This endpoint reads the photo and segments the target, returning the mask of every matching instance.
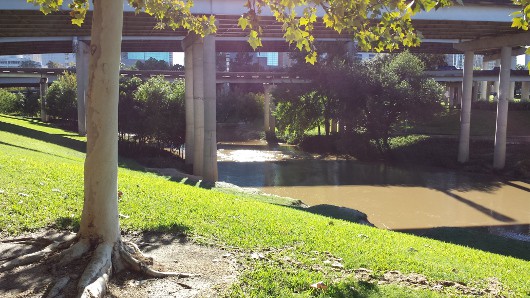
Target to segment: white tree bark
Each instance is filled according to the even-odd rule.
[[[121,42],[123,18],[123,0],[97,0],[94,4],[90,51],[89,82],[87,98],[87,151],[84,175],[85,195],[79,235],[80,239],[88,239],[92,242],[114,243],[120,240],[117,194],[118,144],[118,100]]]
[[[78,130],[79,135],[86,135],[86,111],[85,107],[86,101],[86,96],[88,84],[88,70],[89,66],[90,50],[88,45],[84,42],[78,41],[77,43],[76,56],[76,72],[77,88]]]

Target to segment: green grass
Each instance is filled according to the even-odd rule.
[[[458,135],[460,130],[460,110],[453,110],[443,115],[439,116],[428,122],[415,125],[405,130],[407,133],[424,134]],[[473,110],[471,114],[471,127],[470,134],[473,136],[494,136],[496,125],[496,111],[484,110]],[[509,111],[507,134],[509,136],[523,136],[530,135],[530,111]]]
[[[317,215],[299,209],[263,203],[247,195],[199,188],[147,173],[125,160],[119,170],[119,190],[124,192],[119,204],[120,213],[130,217],[121,221],[123,230],[184,232],[200,242],[233,247],[247,251],[269,252],[264,260],[247,262],[239,283],[233,287],[231,295],[237,297],[441,297],[451,295],[450,291],[442,293],[374,283],[363,283],[348,277],[347,273],[334,271],[321,263],[321,257],[311,257],[315,252],[322,257],[326,252],[340,259],[346,270],[362,267],[372,269],[376,277],[390,270],[398,270],[404,273],[421,273],[431,280],[452,280],[481,288],[485,287],[488,278],[496,277],[503,283],[505,296],[522,297],[530,295],[530,262],[518,259],[415,236],[373,228]],[[50,227],[76,229],[81,214],[83,191],[83,138],[39,123],[17,118],[0,116],[0,229],[4,234],[15,235],[27,231]],[[326,292],[310,290],[309,284],[324,280],[330,287]],[[319,271],[311,270],[312,266],[319,264],[327,268]],[[282,263],[286,256],[297,262]]]

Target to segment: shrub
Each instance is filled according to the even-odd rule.
[[[159,148],[163,148],[168,147],[173,148],[177,148],[184,143],[185,133],[184,87],[183,81],[167,82],[162,75],[150,79],[138,87],[138,89],[133,95],[139,109],[139,113],[142,117],[142,124],[138,129],[137,133],[138,137],[146,141],[155,142]]]
[[[57,80],[52,83],[47,92],[45,97],[46,103],[46,108],[47,112],[50,117],[59,118],[65,120],[77,120],[77,83],[75,74],[67,72],[65,72],[59,76]]]
[[[225,123],[250,122],[258,119],[262,119],[263,115],[263,94],[259,93],[251,93],[229,92],[222,95],[218,96],[217,101],[217,114],[216,114],[218,122]]]
[[[13,93],[8,91],[4,89],[0,89],[0,113],[9,114],[20,114],[21,112],[21,107],[24,100],[24,96],[20,93]]]

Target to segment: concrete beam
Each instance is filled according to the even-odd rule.
[[[497,48],[506,47],[524,46],[525,45],[530,44],[530,32],[523,32],[521,33],[513,34],[487,38],[478,39],[469,41],[466,41],[453,45],[454,48],[463,52],[468,51],[477,51]]]
[[[486,55],[483,57],[483,61],[491,61],[495,60],[500,59],[501,54],[499,49],[498,53],[489,55]],[[512,50],[512,56],[517,56],[521,55],[525,53],[526,49],[525,47],[517,47],[513,49]]]

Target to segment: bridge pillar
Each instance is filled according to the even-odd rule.
[[[460,125],[459,150],[458,153],[458,162],[464,163],[469,161],[469,146],[470,128],[471,106],[472,97],[473,77],[473,64],[474,52],[470,51],[466,51],[464,54],[464,67],[463,71],[462,96],[461,106]]]
[[[489,97],[488,86],[488,81],[482,81],[480,85],[480,100],[484,100],[487,101]]]
[[[526,81],[524,82],[522,82],[521,91],[521,101],[529,101],[530,82]]]
[[[273,115],[272,116],[272,111],[274,111],[274,104],[271,100],[271,93],[274,89],[274,85],[268,84],[264,84],[264,129],[266,134],[272,133],[273,135],[275,132],[275,119]]]
[[[193,174],[201,177],[203,173],[204,157],[204,84],[204,65],[203,61],[204,55],[204,50],[203,39],[197,36],[193,41],[192,45],[193,73],[193,91],[194,113],[194,133]]]
[[[495,80],[497,81],[494,81],[494,88],[493,92],[497,95],[494,96],[496,101],[497,99],[498,101],[499,95],[500,89],[499,91],[500,85],[499,80]],[[499,59],[498,58],[495,62],[495,67],[500,67],[501,63],[501,60]]]
[[[46,101],[45,97],[47,90],[48,84],[47,86],[48,80],[48,78],[46,77],[41,77],[40,82],[39,80],[40,86],[40,92],[41,112],[41,121],[46,122],[48,121],[48,118],[46,110]]]
[[[452,87],[452,93],[450,99],[450,109],[453,109],[458,105],[462,103],[462,85],[456,84],[455,83]]]
[[[499,97],[497,105],[497,111],[496,130],[495,139],[494,156],[493,169],[501,169],[505,167],[506,147],[506,136],[508,112],[508,93],[510,89],[510,80],[511,56],[512,48],[505,46],[501,48],[501,62],[499,78],[500,85],[499,92]]]
[[[472,101],[476,101],[480,100],[479,95],[479,89],[480,85],[479,82],[473,82],[472,89]]]
[[[481,82],[480,83],[480,96],[479,100],[485,100],[487,101],[489,96],[488,87],[488,81],[483,81]],[[486,70],[487,66],[487,62],[483,62],[482,65],[482,70]]]
[[[84,42],[79,41],[76,45],[76,69],[77,91],[77,97],[78,131],[79,135],[86,135],[86,108],[85,108],[88,85],[89,71],[89,66],[90,50],[88,45]]]
[[[447,83],[449,84],[446,84],[446,92],[447,96],[446,100],[447,106],[450,108],[448,109],[452,109],[453,98],[454,94],[454,90],[451,83]]]
[[[189,167],[193,167],[194,155],[194,135],[195,131],[194,122],[194,110],[193,77],[193,46],[192,48],[193,36],[188,36],[183,40],[182,45],[184,49],[185,53],[184,59],[185,69],[185,114],[186,122],[185,145],[185,164]]]
[[[331,119],[331,128],[330,130],[331,134],[336,134],[338,131],[338,121],[335,119]]]
[[[203,60],[204,70],[204,125],[204,163],[203,176],[204,180],[211,182],[218,181],[217,158],[216,122],[216,60],[215,37],[214,35],[208,35],[203,38],[203,44],[204,48],[203,52],[204,56]]]

